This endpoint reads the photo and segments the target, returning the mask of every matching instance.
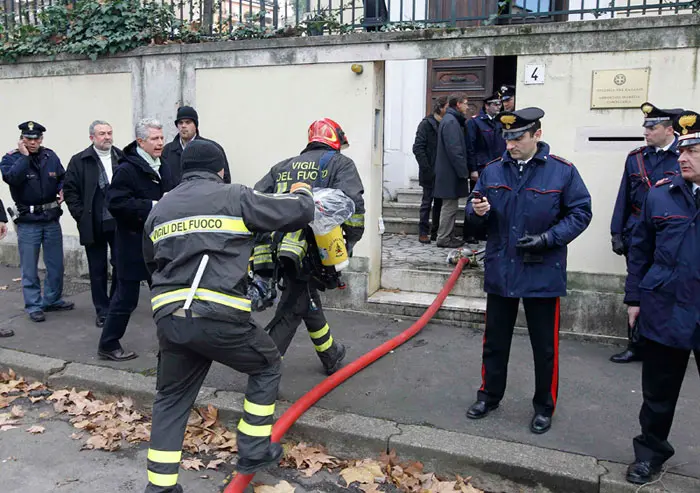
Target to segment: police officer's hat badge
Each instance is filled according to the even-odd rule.
[[[674,122],[674,130],[679,134],[678,141],[678,147],[681,148],[700,144],[700,113],[688,110],[681,113]]]
[[[645,115],[647,115],[653,111],[654,107],[654,106],[648,103],[646,103],[642,105],[641,109]]]
[[[514,123],[516,122],[516,118],[514,115],[510,114],[505,114],[500,117],[500,121],[505,127],[505,128],[509,130]]]
[[[684,135],[688,134],[690,128],[694,126],[697,120],[697,116],[694,114],[685,114],[678,119],[678,124],[681,128],[681,134]]]
[[[27,126],[28,130],[33,131],[34,129],[34,122],[30,121],[27,124]]]

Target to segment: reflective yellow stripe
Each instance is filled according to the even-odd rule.
[[[247,423],[241,418],[238,425],[238,430],[243,433],[249,436],[258,437],[266,437],[271,435],[272,425],[251,425]]]
[[[182,451],[161,451],[148,448],[148,459],[155,462],[162,463],[170,464],[175,463],[179,463],[181,459]]]
[[[254,255],[256,255],[270,253],[271,249],[270,245],[259,245],[254,247]]]
[[[344,224],[355,227],[360,227],[364,226],[364,214],[354,214],[347,220],[346,220]]]
[[[313,332],[309,332],[309,336],[313,339],[318,339],[320,338],[329,332],[329,328],[328,324],[327,324],[317,331]]]
[[[167,487],[171,487],[176,485],[178,480],[178,474],[160,474],[148,471],[148,479],[150,483],[156,486]]]
[[[261,405],[253,403],[245,399],[244,402],[244,411],[250,414],[261,417],[271,416],[274,415],[275,404],[267,405]]]
[[[317,352],[323,352],[329,349],[332,345],[333,344],[333,340],[332,335],[326,342],[320,345],[314,345],[315,348]]]
[[[210,290],[200,288],[196,290],[194,300],[208,301],[217,303],[247,312],[251,311],[249,299],[236,297]],[[166,305],[174,302],[186,300],[189,291],[189,287],[169,292],[163,293],[152,298],[152,310],[154,311]]]
[[[166,222],[156,227],[150,235],[150,237],[154,244],[166,238],[170,237],[183,235],[191,233],[224,233],[240,235],[252,235],[245,225],[242,218],[230,216],[211,216],[203,215],[201,216],[194,216]]]
[[[268,263],[272,263],[272,256],[273,255],[270,254],[266,255],[262,255],[258,256],[254,259],[254,263],[259,264]]]

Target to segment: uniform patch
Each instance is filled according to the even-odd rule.
[[[56,172],[50,172],[47,174],[51,177],[56,177]]]
[[[496,158],[491,161],[487,162],[484,166],[484,167],[489,166],[489,165],[502,160],[502,157],[497,157],[499,158]]]
[[[672,180],[669,178],[663,178],[655,183],[655,187],[659,187],[665,185],[669,183],[671,183]]]
[[[636,148],[629,152],[629,155],[633,155],[642,152],[646,147],[647,146],[643,146]]]
[[[573,166],[573,163],[559,156],[553,154],[549,154],[550,157],[565,164],[569,166]]]

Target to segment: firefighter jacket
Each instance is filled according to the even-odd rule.
[[[305,182],[316,188],[326,188],[339,189],[355,203],[355,213],[342,225],[349,251],[360,240],[364,232],[364,213],[363,186],[355,165],[351,159],[323,144],[311,143],[299,156],[277,163],[255,186],[255,190],[267,193],[286,193],[294,182]],[[301,274],[306,270],[303,265],[303,261],[308,251],[308,244],[305,229],[286,234],[280,238],[267,235],[259,237],[254,253],[253,270],[257,272],[274,269],[272,246],[276,246],[276,255],[280,258],[286,258],[295,266],[296,274]]]
[[[191,308],[194,313],[207,318],[240,323],[246,323],[250,316],[250,300],[246,297],[248,264],[254,242],[254,232],[297,231],[314,219],[314,203],[310,191],[301,189],[292,194],[277,195],[265,194],[237,184],[228,185],[213,172],[192,170],[184,173],[181,183],[154,206],[146,221],[144,232],[144,257],[152,278],[151,292],[154,317],[156,321],[183,307],[204,254],[210,257],[196,292]]]

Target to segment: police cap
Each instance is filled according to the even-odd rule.
[[[490,96],[484,99],[484,103],[487,104],[497,102],[501,103],[501,96],[499,91],[496,92]]]
[[[46,130],[44,126],[36,122],[32,121],[28,121],[20,124],[18,127],[21,131],[21,136],[32,139],[37,139],[41,137]]]
[[[514,86],[506,85],[502,85],[499,90],[498,93],[500,95],[500,99],[505,101],[511,99],[515,97],[515,88]]]
[[[513,140],[518,138],[523,135],[526,131],[534,126],[545,114],[542,109],[534,107],[529,107],[523,109],[511,112],[502,112],[497,115],[496,120],[502,124],[503,130],[503,138],[507,140]]]
[[[641,105],[641,109],[645,116],[643,126],[649,128],[665,121],[672,122],[683,110],[679,108],[671,109],[659,109],[649,102],[646,102]]]
[[[693,111],[687,110],[680,113],[674,122],[674,129],[679,135],[679,142],[678,147],[681,148],[693,145],[700,144],[700,114]]]

